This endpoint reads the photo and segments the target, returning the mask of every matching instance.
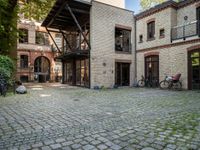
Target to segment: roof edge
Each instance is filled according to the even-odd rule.
[[[176,9],[178,9],[184,7],[193,3],[196,2],[200,1],[200,0],[185,0],[178,2],[176,2],[172,0],[168,0],[168,1],[162,3],[148,9],[140,13],[135,15],[136,20],[139,20],[148,16],[156,13],[162,10],[170,7]]]

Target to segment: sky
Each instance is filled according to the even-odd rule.
[[[127,9],[131,10],[135,12],[135,14],[139,13],[140,7],[139,0],[125,0],[126,9]]]

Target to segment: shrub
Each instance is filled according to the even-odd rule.
[[[0,74],[4,76],[3,77],[8,81],[6,82],[11,83],[13,74],[15,67],[14,69],[14,64],[12,60],[12,59],[7,56],[0,55]]]

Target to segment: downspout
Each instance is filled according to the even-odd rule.
[[[134,23],[135,29],[134,27],[135,31],[134,30],[135,33],[134,34],[135,38],[134,36],[135,40],[135,58],[134,56],[135,62],[135,79],[134,84],[137,84],[137,41],[136,36],[137,38],[136,34],[137,36],[136,30],[137,32],[136,19],[136,18],[134,14],[133,13],[134,17],[133,15],[134,19]]]

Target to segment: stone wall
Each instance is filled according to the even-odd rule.
[[[101,86],[110,87],[114,85],[115,81],[115,62],[118,61],[122,61],[126,60],[131,62],[130,70],[131,86],[134,80],[135,68],[135,61],[134,57],[135,53],[134,32],[134,22],[133,13],[130,11],[114,7],[97,2],[93,2],[93,4],[91,10],[91,19],[90,17],[91,23],[91,59],[90,57],[91,63],[91,88],[95,86]],[[115,25],[119,25],[128,27],[132,29],[131,35],[132,53],[130,54],[119,54],[115,52]]]

